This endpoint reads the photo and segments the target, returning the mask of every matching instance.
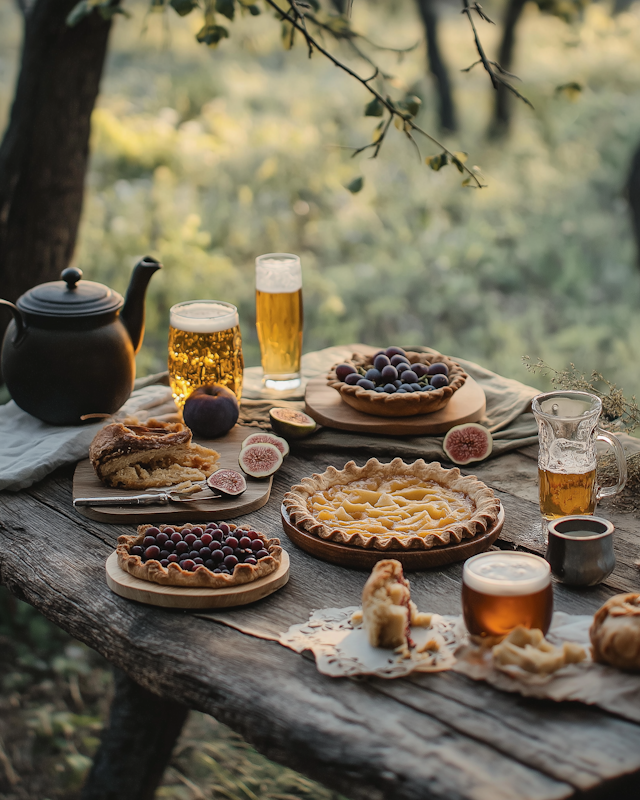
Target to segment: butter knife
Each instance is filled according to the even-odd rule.
[[[178,503],[182,503],[213,499],[219,499],[219,496],[212,493],[203,497],[201,492],[195,495],[183,496],[176,492],[156,492],[158,493],[135,495],[119,496],[86,497],[73,499],[73,507],[88,506],[133,506],[166,505],[173,502]]]

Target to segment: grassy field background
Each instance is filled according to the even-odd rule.
[[[497,144],[486,139],[492,97],[483,71],[459,72],[475,59],[470,33],[455,4],[444,9],[442,37],[461,117],[461,132],[445,141],[482,168],[488,187],[480,192],[462,188],[460,175],[451,167],[435,173],[420,165],[405,139],[394,129],[378,160],[352,159],[343,147],[367,142],[376,121],[361,115],[367,98],[364,90],[319,57],[309,60],[302,46],[283,52],[278,23],[267,13],[230,24],[231,38],[214,51],[195,43],[198,18],[146,12],[147,5],[138,0],[126,4],[133,18],[116,20],[99,104],[93,118],[92,158],[76,260],[87,276],[124,292],[134,260],[147,252],[161,259],[166,267],[150,284],[145,345],[139,356],[139,375],[164,369],[169,305],[186,299],[216,297],[239,305],[247,364],[258,364],[252,262],[260,252],[299,252],[303,261],[305,305],[305,350],[356,340],[377,344],[425,344],[479,362],[506,375],[543,387],[544,379],[526,373],[521,356],[541,357],[559,369],[573,362],[586,371],[597,369],[632,395],[640,388],[640,279],[623,190],[630,158],[640,139],[640,8],[612,18],[605,3],[588,6],[580,23],[570,26],[527,5],[520,29],[516,70],[535,111],[518,104],[511,138]],[[108,703],[110,680],[107,665],[5,593],[1,595],[0,800],[73,800],[88,767]],[[158,797],[180,800],[195,798],[330,800],[330,792],[268,762],[212,719],[193,714]],[[423,36],[412,4],[355,2],[354,25],[376,41],[395,46],[410,45]],[[397,78],[397,92],[409,89],[424,98],[419,124],[435,131],[435,102],[422,45],[400,62],[386,54],[379,59]],[[20,20],[11,2],[0,3],[0,129],[7,118],[20,47]],[[573,80],[585,87],[574,103],[555,88]],[[485,24],[480,30],[489,52],[494,52],[499,30]],[[343,187],[359,174],[365,178],[363,191],[353,196]],[[501,3],[486,2],[490,15],[500,18]],[[364,75],[371,68],[350,61]],[[423,156],[438,149],[423,145]]]

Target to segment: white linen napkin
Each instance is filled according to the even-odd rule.
[[[142,422],[153,417],[167,420],[167,416],[175,417],[177,411],[169,386],[152,385],[134,390],[124,406],[111,418],[78,426],[54,426],[43,422],[22,410],[12,401],[0,407],[0,489],[16,491],[29,487],[63,464],[72,463],[88,457],[89,446],[96,433],[106,424],[129,416],[136,417]]]

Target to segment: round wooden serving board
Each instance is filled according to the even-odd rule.
[[[425,550],[390,550],[384,551],[345,545],[325,540],[298,527],[291,523],[287,510],[281,505],[282,527],[293,543],[311,555],[325,561],[342,566],[360,569],[370,569],[380,560],[391,558],[400,561],[406,570],[418,570],[438,567],[464,560],[488,549],[498,537],[503,527],[505,515],[504,509],[501,505],[498,518],[494,526],[483,534],[455,545],[447,545]]]
[[[438,411],[428,414],[405,417],[378,417],[357,411],[342,400],[339,392],[328,385],[324,376],[310,380],[307,385],[305,397],[305,410],[317,423],[330,427],[348,431],[386,435],[408,435],[443,434],[456,425],[480,420],[484,415],[486,407],[486,400],[483,389],[470,375],[463,386],[455,392],[447,405]]]
[[[186,609],[221,608],[245,605],[261,599],[271,594],[286,584],[289,578],[289,555],[283,550],[281,564],[276,571],[265,577],[247,584],[220,589],[165,586],[136,578],[120,568],[117,561],[117,552],[112,553],[106,561],[106,577],[109,588],[115,593],[124,598],[155,606]]]

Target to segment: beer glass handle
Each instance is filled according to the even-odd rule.
[[[597,439],[607,442],[614,450],[618,472],[618,481],[614,486],[608,487],[598,487],[597,495],[596,499],[598,502],[603,498],[617,495],[624,489],[627,478],[627,473],[626,456],[620,440],[614,435],[598,427],[597,432]]]

